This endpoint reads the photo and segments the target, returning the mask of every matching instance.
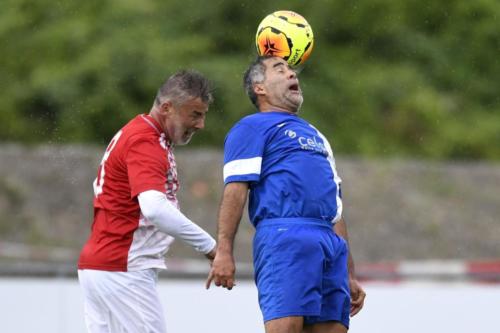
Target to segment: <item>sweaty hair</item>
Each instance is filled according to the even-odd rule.
[[[262,83],[265,79],[265,72],[266,68],[264,63],[264,59],[265,60],[272,57],[270,56],[258,56],[249,66],[245,72],[243,78],[243,82],[244,88],[248,96],[253,104],[258,108],[257,97],[254,91],[254,85],[257,83]]]
[[[167,99],[177,106],[182,104],[191,99],[200,98],[205,103],[209,104],[213,101],[212,90],[209,80],[200,73],[194,70],[181,70],[169,77],[163,85],[158,90],[155,101],[155,104],[160,104]]]

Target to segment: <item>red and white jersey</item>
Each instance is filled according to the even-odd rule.
[[[168,199],[178,208],[176,193],[179,187],[175,161],[171,146],[157,121],[148,115],[139,115],[133,119],[115,135],[108,146],[102,159],[94,185],[94,218],[91,234],[81,252],[78,264],[78,269],[90,269],[112,271],[133,271],[151,268],[166,268],[164,256],[173,240],[173,238],[160,230],[142,216],[137,197],[140,193],[149,190],[155,190],[166,193]]]

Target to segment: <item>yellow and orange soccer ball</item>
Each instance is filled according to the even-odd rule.
[[[290,66],[297,66],[303,64],[310,56],[313,48],[314,42],[313,32],[311,27],[304,17],[292,11],[287,11],[284,10],[271,13],[263,19],[258,27],[256,35],[256,44],[258,55],[268,55],[280,57],[287,61]]]

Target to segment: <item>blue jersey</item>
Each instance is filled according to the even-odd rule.
[[[250,187],[249,204],[250,219],[256,227],[260,220],[282,218],[306,218],[319,219],[334,223],[340,218],[342,211],[342,204],[340,186],[341,180],[336,171],[335,162],[330,145],[325,137],[315,128],[297,115],[283,112],[259,112],[243,118],[231,129],[225,140],[224,159],[224,184],[232,182],[248,182]]]

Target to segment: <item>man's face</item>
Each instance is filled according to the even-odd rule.
[[[203,102],[199,97],[197,98],[188,100],[188,101],[178,106],[171,105],[171,109],[169,111],[166,126],[167,134],[169,137],[171,142],[177,145],[184,145],[188,143],[195,132],[200,129],[204,129],[205,118],[208,111],[208,104]]]
[[[303,102],[303,98],[296,72],[291,68],[285,60],[276,57],[263,60],[266,68],[265,73],[265,79],[262,83],[268,103],[274,106],[282,108],[292,112],[298,112]]]

